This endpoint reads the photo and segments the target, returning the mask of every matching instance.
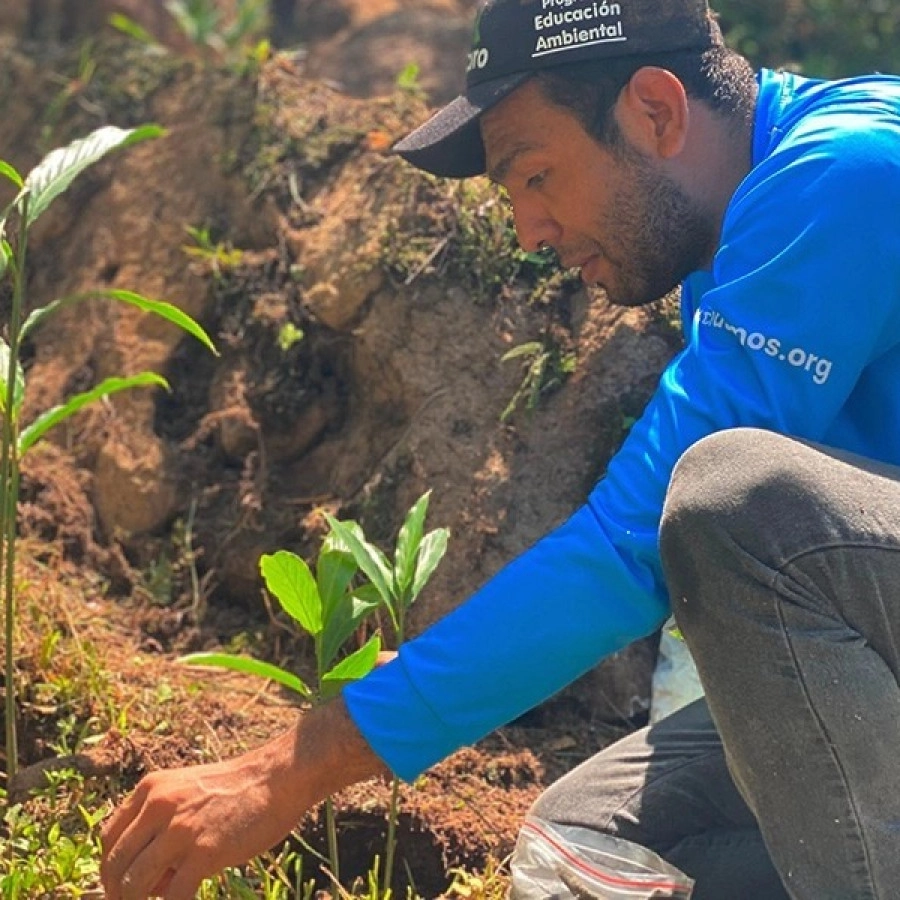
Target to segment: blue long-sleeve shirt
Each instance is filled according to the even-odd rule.
[[[401,777],[411,778],[461,745],[471,743],[549,697],[608,655],[658,628],[670,611],[658,553],[658,525],[671,470],[682,453],[706,434],[737,426],[755,426],[853,451],[900,465],[900,79],[881,75],[829,83],[764,70],[760,73],[751,170],[730,200],[711,270],[692,274],[683,285],[681,305],[686,348],[670,363],[644,413],[584,505],[570,519],[500,571],[466,602],[399,651],[398,659],[343,691],[349,713],[376,753]]]

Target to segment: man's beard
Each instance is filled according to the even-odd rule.
[[[611,146],[621,164],[625,175],[614,195],[601,232],[614,236],[603,252],[613,264],[616,277],[604,286],[610,303],[623,306],[639,306],[658,300],[679,285],[687,275],[709,263],[715,251],[717,231],[713,216],[685,192],[672,178],[661,171],[619,136],[614,135]]]

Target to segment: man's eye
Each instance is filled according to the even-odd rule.
[[[536,174],[529,178],[526,183],[528,188],[538,188],[543,184],[546,178],[546,171],[541,172]]]

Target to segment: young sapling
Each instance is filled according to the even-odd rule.
[[[341,522],[330,516],[326,517],[334,535],[349,549],[356,563],[368,579],[387,611],[394,629],[398,648],[405,640],[408,611],[422,591],[446,552],[449,536],[448,529],[439,528],[425,534],[424,527],[431,491],[419,498],[407,514],[399,532],[392,561],[378,548],[366,540],[361,528],[354,522]],[[389,898],[393,875],[399,800],[399,779],[394,777],[392,781],[382,888],[382,897]]]
[[[284,550],[260,558],[260,569],[268,591],[276,598],[281,608],[302,630],[313,638],[316,663],[316,683],[310,686],[295,674],[271,663],[233,654],[214,652],[195,653],[182,658],[182,662],[193,665],[216,666],[273,680],[302,696],[313,705],[321,704],[335,696],[344,685],[365,675],[375,666],[381,647],[380,635],[374,635],[358,650],[335,662],[341,650],[366,617],[376,609],[379,601],[367,587],[356,588],[353,581],[359,569],[352,554],[338,536],[327,535],[317,559],[315,576],[305,561],[295,554]],[[333,803],[329,797],[325,804],[329,867],[336,882],[340,884],[340,865]]]
[[[14,199],[0,213],[0,281],[9,280],[12,289],[10,318],[0,342],[0,414],[2,421],[0,456],[0,577],[3,585],[5,676],[5,737],[8,779],[16,774],[18,766],[16,723],[16,676],[14,650],[16,612],[14,571],[20,468],[23,457],[52,428],[89,404],[122,390],[143,386],[169,387],[162,377],[149,371],[126,377],[112,377],[48,410],[23,427],[21,416],[27,381],[20,357],[22,342],[61,307],[90,299],[111,299],[162,317],[194,336],[215,353],[215,347],[207,334],[191,317],[170,304],[123,290],[95,290],[61,298],[25,316],[29,231],[36,221],[82,172],[111,152],[163,134],[159,126],[150,125],[132,129],[106,126],[64,147],[51,151],[24,179],[11,164],[0,160],[0,175],[16,187]]]

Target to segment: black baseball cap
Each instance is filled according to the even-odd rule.
[[[400,142],[393,149],[416,167],[440,176],[462,178],[485,172],[485,155],[478,118],[502,100],[536,72],[563,64],[693,49],[700,50],[722,43],[722,36],[705,0],[487,0],[479,9],[474,30],[473,45],[468,60],[465,92]]]

